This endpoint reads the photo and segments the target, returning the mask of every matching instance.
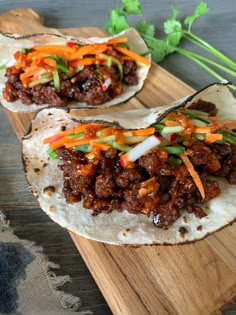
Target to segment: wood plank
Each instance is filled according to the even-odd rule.
[[[236,270],[235,266],[236,244],[236,231],[234,224],[200,241],[188,245],[172,246],[146,246],[138,248],[121,247],[90,241],[74,234],[70,234],[114,314],[211,314],[222,308],[224,304],[233,300],[236,294]],[[160,67],[153,65],[143,89],[135,97],[121,106],[116,106],[105,111],[123,110],[145,106],[152,107],[157,105],[166,104],[174,100],[190,94],[193,90]],[[8,32],[12,31],[24,34],[30,32],[40,32],[61,33],[80,36],[97,36],[106,34],[102,30],[95,28],[65,29],[59,30],[45,28],[39,15],[30,9],[18,9],[6,13],[0,16],[0,28]],[[33,114],[16,114],[6,111],[7,116],[19,138],[24,134],[29,125]],[[101,111],[96,109],[89,112],[95,114]],[[88,111],[84,110],[80,114],[86,115]]]

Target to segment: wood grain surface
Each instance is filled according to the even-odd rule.
[[[236,265],[235,261],[236,247],[236,230],[234,224],[202,240],[192,244],[177,246],[146,246],[138,248],[119,247],[90,241],[71,233],[69,233],[114,314],[187,314],[216,314],[224,305],[233,301],[236,294]],[[160,104],[164,104],[194,92],[191,88],[161,68],[153,64],[148,78],[142,91],[131,100],[114,110],[122,110],[128,108],[140,108],[144,104],[150,107]],[[41,19],[35,11],[23,9],[6,13],[0,16],[0,29],[10,32],[29,33],[29,30],[55,32],[55,29],[47,29],[41,25]],[[28,127],[32,116],[27,114],[16,114],[6,111],[7,116],[17,135],[20,139]],[[15,183],[14,188],[20,191],[19,205],[24,200],[28,200],[28,216],[34,211],[38,214],[38,209],[33,198],[26,196],[27,186],[19,187],[17,180],[14,176]],[[78,29],[60,29],[56,32],[68,33],[78,35],[104,35],[104,31],[96,28],[82,28]],[[7,183],[13,172],[12,163],[14,146],[8,148],[9,160],[8,168],[1,169],[2,182]],[[2,196],[8,196],[7,186],[1,186]],[[58,228],[52,222],[52,239],[54,229]],[[60,245],[60,251],[67,251],[64,247]],[[109,314],[109,309],[104,309],[104,314]],[[20,168],[20,162],[18,162],[15,168]],[[100,110],[93,110],[94,115]],[[11,205],[10,199],[7,206]],[[11,218],[15,216],[11,212]]]

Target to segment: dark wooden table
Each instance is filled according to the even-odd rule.
[[[49,219],[38,207],[34,198],[29,191],[24,175],[21,162],[21,147],[1,107],[0,109],[0,208],[10,221],[18,236],[35,242],[44,247],[44,252],[53,262],[58,263],[61,267],[57,274],[69,274],[74,282],[64,285],[62,289],[76,295],[80,296],[83,304],[82,309],[90,309],[96,314],[108,315],[112,313],[67,232]],[[0,14],[13,8],[30,7],[39,12],[44,18],[44,24],[49,27],[65,28],[70,27],[93,26],[102,27],[109,18],[109,9],[120,5],[119,1],[109,0],[86,0],[49,1],[43,0],[39,1],[21,0],[14,1],[1,0]],[[193,28],[196,33],[231,57],[235,58],[236,44],[235,38],[236,28],[235,16],[236,12],[236,5],[234,0],[223,1],[219,0],[208,0],[209,14],[201,18]],[[215,80],[203,70],[193,63],[180,55],[174,54],[166,59],[161,65],[167,70],[194,88],[199,89]],[[191,0],[172,1],[162,0],[142,1],[143,12],[143,18],[157,26],[157,32],[161,34],[162,23],[170,14],[171,5],[175,4],[183,12],[182,17],[192,12],[199,1]],[[185,48],[192,48],[192,43],[185,43]],[[132,17],[131,21],[135,23],[138,18]]]

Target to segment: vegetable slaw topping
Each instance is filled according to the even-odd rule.
[[[88,122],[79,124],[70,129],[51,136],[44,139],[43,143],[49,147],[49,154],[52,159],[57,159],[57,150],[64,147],[72,150],[85,152],[88,158],[92,161],[100,156],[102,151],[107,151],[112,148],[116,149],[120,157],[120,163],[123,168],[131,168],[137,159],[146,154],[156,147],[159,147],[165,151],[170,165],[177,166],[183,163],[191,176],[201,195],[203,200],[205,196],[204,188],[200,177],[191,162],[191,145],[199,140],[207,144],[217,143],[222,144],[236,145],[236,134],[233,130],[236,126],[236,121],[232,120],[223,121],[217,116],[210,115],[209,113],[194,109],[185,109],[181,108],[169,113],[162,121],[152,126],[143,129],[127,130],[122,128],[101,123]]]

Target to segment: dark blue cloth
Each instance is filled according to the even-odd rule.
[[[18,306],[18,300],[17,285],[21,279],[26,279],[26,269],[27,265],[33,261],[34,257],[24,246],[17,243],[4,243],[0,242],[0,314],[15,314]]]

